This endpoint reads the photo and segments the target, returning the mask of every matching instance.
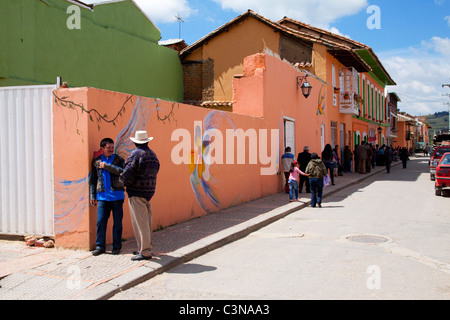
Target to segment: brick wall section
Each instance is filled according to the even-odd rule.
[[[214,62],[211,58],[207,60],[183,61],[184,98],[184,102],[198,104],[204,101],[214,101]]]
[[[205,101],[214,101],[214,62],[211,58],[207,60],[203,61],[202,68],[203,81],[202,82],[202,100]]]

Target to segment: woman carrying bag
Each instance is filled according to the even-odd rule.
[[[336,163],[334,159],[333,158],[333,150],[330,144],[327,144],[324,149],[322,153],[322,159],[323,163],[327,169],[328,171],[328,168],[330,172],[330,176],[332,185],[334,185],[334,170]]]
[[[323,180],[325,175],[326,177],[328,170],[320,158],[317,153],[312,153],[311,160],[308,165],[305,172],[309,177],[310,184],[311,190],[311,207],[316,207],[316,203],[321,208],[322,201],[322,197],[324,184]]]

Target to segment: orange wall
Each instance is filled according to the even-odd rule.
[[[307,100],[296,87],[296,77],[301,74],[296,68],[274,56],[266,55],[257,55],[246,59],[248,77],[234,80],[237,109],[245,110],[245,106],[255,100],[261,103],[254,106],[254,111],[263,115],[258,117],[220,111],[212,111],[197,107],[92,88],[62,89],[55,91],[54,113],[55,220],[56,246],[89,249],[94,248],[96,231],[96,208],[89,206],[88,183],[91,160],[99,149],[100,140],[108,136],[116,142],[116,153],[126,158],[134,147],[129,137],[134,135],[135,131],[145,129],[155,138],[148,146],[156,152],[161,164],[155,196],[152,200],[154,229],[162,228],[231,206],[282,191],[283,179],[279,163],[283,150],[283,116],[296,119],[296,147],[298,152],[307,143],[313,152],[320,152],[320,133],[317,128],[323,120],[324,115],[318,115],[319,92],[324,86],[322,82],[313,78],[308,78],[314,90]],[[238,146],[238,141],[226,135],[240,131],[253,136],[255,144],[246,139],[244,148]],[[128,203],[124,204],[124,238],[134,237],[129,217]],[[207,165],[207,140],[211,140],[208,153],[217,162]],[[238,163],[238,153],[245,149],[244,164]],[[191,155],[203,157],[201,163],[191,162]],[[186,156],[185,163],[178,164],[182,156]],[[195,136],[196,128],[201,135]],[[258,63],[248,63],[256,59]],[[109,229],[113,226],[110,220]]]
[[[68,247],[79,248],[89,248],[93,235],[95,240],[95,231],[91,227],[92,221],[89,212],[88,181],[88,175],[92,158],[91,154],[95,149],[89,150],[89,123],[84,119],[80,119],[80,113],[75,109],[68,109],[73,107],[72,103],[59,101],[55,98],[53,117],[54,173],[55,201],[54,205],[55,215],[55,232],[63,235]],[[71,89],[70,93],[61,91],[57,92],[56,96],[63,98],[66,96],[68,100],[74,101],[81,106],[88,106],[86,89]]]
[[[277,141],[276,149],[271,149],[270,139],[267,144],[268,155],[275,154],[275,160],[271,162],[274,168],[273,175],[261,176],[260,169],[269,166],[262,163],[258,157],[256,164],[250,164],[248,152],[244,164],[228,164],[226,156],[227,145],[226,129],[254,129],[258,134],[260,129],[266,129],[266,123],[261,119],[218,111],[211,111],[196,107],[91,88],[58,90],[55,94],[61,99],[54,106],[54,140],[55,194],[55,229],[57,246],[87,249],[93,248],[95,240],[96,208],[89,207],[88,184],[90,165],[95,152],[99,150],[99,142],[105,137],[111,137],[116,143],[116,153],[126,158],[134,146],[129,139],[136,130],[145,129],[155,138],[150,144],[150,148],[154,150],[159,158],[161,166],[158,176],[156,193],[152,201],[154,211],[153,224],[155,229],[165,227],[240,203],[262,197],[279,191],[279,177],[277,173],[280,154]],[[217,150],[214,155],[222,150],[223,164],[214,164],[209,167],[205,165],[205,158],[201,164],[173,164],[172,150],[182,142],[188,146],[186,151],[189,161],[194,147],[195,124],[204,134],[208,128],[218,129],[223,135],[223,148],[216,142]],[[127,202],[125,203],[124,238],[133,237]],[[186,135],[179,139],[171,136],[178,129],[183,129]],[[259,136],[254,147],[258,150],[260,141]],[[237,142],[234,151],[237,160]],[[105,121],[115,119],[114,124]],[[209,171],[210,178],[204,178]]]
[[[264,54],[256,54],[246,58],[244,64],[244,77],[234,79],[234,91],[233,108],[234,112],[263,117],[269,127],[278,127],[283,134],[284,117],[295,120],[295,142],[296,153],[302,150],[304,145],[310,146],[312,152],[321,153],[320,132],[320,125],[326,121],[325,115],[319,113],[319,105],[322,109],[326,101],[326,87],[324,83],[312,76],[307,78],[313,88],[311,96],[307,99],[303,96],[300,89],[297,89],[297,77],[305,75],[287,62],[280,60],[276,55]],[[264,106],[263,110],[257,108],[255,101],[262,102]],[[284,137],[281,133],[281,141],[284,142]],[[254,111],[259,109],[259,115]]]

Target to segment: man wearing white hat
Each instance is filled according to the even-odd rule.
[[[147,131],[137,131],[134,137],[129,138],[136,144],[136,149],[132,151],[126,161],[124,170],[119,179],[124,183],[129,200],[130,214],[133,228],[138,246],[138,250],[132,258],[133,261],[148,260],[152,259],[152,209],[150,201],[155,192],[156,184],[156,179],[160,166],[159,160],[156,155],[148,146],[148,142],[152,141],[154,137],[148,137]]]

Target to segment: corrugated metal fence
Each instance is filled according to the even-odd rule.
[[[50,86],[38,86],[6,87],[0,88],[0,234],[31,234],[54,235],[53,168],[52,91],[56,85]]]

